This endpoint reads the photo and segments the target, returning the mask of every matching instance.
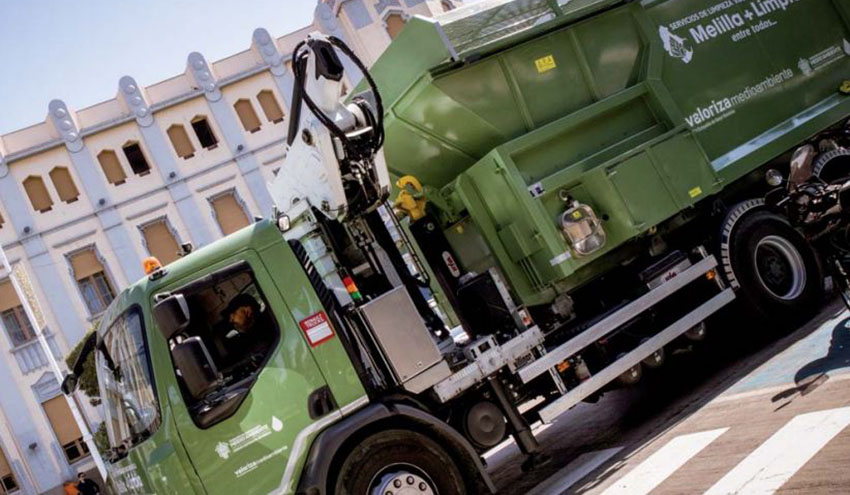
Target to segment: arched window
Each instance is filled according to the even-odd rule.
[[[216,221],[219,225],[223,235],[228,235],[250,224],[251,221],[233,191],[229,191],[225,193],[217,195],[209,200],[212,206]]]
[[[122,148],[123,151],[127,159],[134,174],[141,176],[146,175],[150,173],[150,166],[140,146],[137,142],[127,142]]]
[[[406,22],[402,15],[397,13],[393,13],[388,15],[385,19],[386,28],[389,35],[391,39],[395,39],[405,26]]]
[[[100,152],[97,157],[103,172],[109,183],[117,186],[125,183],[126,179],[126,174],[116,154],[113,150],[107,149]]]
[[[167,129],[167,134],[177,155],[184,159],[188,159],[194,156],[195,149],[189,138],[188,134],[183,126],[179,124],[174,124]]]
[[[75,202],[79,197],[79,192],[74,183],[71,175],[67,167],[57,166],[50,171],[49,175],[54,186],[61,200],[69,204]]]
[[[73,254],[69,256],[71,267],[84,301],[91,315],[98,315],[104,311],[114,298],[115,292],[104,267],[93,247]]]
[[[447,11],[453,10],[453,6],[449,1],[445,0],[443,0],[441,3],[444,12],[449,12]]]
[[[214,149],[217,145],[217,140],[206,118],[202,116],[197,116],[191,120],[191,124],[201,146],[207,149]]]
[[[168,224],[167,219],[163,218],[147,224],[141,227],[146,247],[150,255],[156,257],[161,262],[163,266],[172,262],[179,258],[179,244]]]
[[[43,181],[40,176],[30,176],[22,182],[26,193],[32,205],[33,209],[42,213],[52,210],[53,202]]]
[[[259,131],[261,127],[260,121],[250,101],[246,99],[240,99],[234,104],[234,108],[245,130],[252,133]]]
[[[35,332],[23,308],[23,306],[12,284],[10,279],[0,280],[0,318],[11,342],[12,346],[18,346],[30,341],[36,337]]]
[[[268,121],[274,123],[278,123],[284,121],[284,114],[273,93],[271,90],[262,90],[257,94],[257,98]]]
[[[73,416],[66,399],[62,394],[43,403],[42,406],[58,440],[69,462],[74,462],[89,455],[89,449],[83,441],[83,436]]]
[[[9,463],[5,456],[4,452],[0,448],[0,494],[5,494],[14,492],[18,490],[18,485],[16,479]]]

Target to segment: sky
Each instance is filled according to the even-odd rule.
[[[249,48],[253,29],[264,26],[275,38],[311,24],[316,0],[0,0],[0,135],[45,121],[49,100],[60,98],[72,109],[81,109],[116,96],[119,78],[129,74],[143,87],[184,72],[186,58],[191,51],[199,51],[211,62]]]

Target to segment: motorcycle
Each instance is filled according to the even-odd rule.
[[[800,146],[792,155],[787,179],[776,169],[768,170],[766,176],[767,183],[774,188],[764,196],[765,206],[772,211],[785,217],[795,229],[800,232],[822,257],[827,269],[846,306],[850,310],[850,167],[846,168],[847,173],[836,173],[834,166],[831,174],[815,174],[815,158],[823,152],[823,139],[819,150],[811,143]],[[838,138],[847,137],[848,131],[844,128]]]

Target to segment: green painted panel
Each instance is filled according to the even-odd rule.
[[[520,46],[503,54],[506,66],[512,73],[535,127],[551,122],[594,101],[590,88],[581,71],[578,58],[571,41],[569,31],[562,31]],[[538,62],[550,56],[554,65],[549,68],[538,68]]]
[[[502,140],[493,142],[485,149],[473,146],[476,152],[483,154],[507,139],[519,136],[528,130],[519,116],[521,110],[498,58],[490,58],[473,64],[464,70],[451,72],[435,79],[433,84],[447,95],[451,95],[456,104],[475,114],[480,119],[488,123],[489,127],[498,131]],[[466,125],[466,120],[450,122],[451,127],[461,127]]]
[[[651,156],[657,167],[659,172],[665,180],[674,199],[680,208],[688,207],[718,190],[717,178],[715,173],[692,134],[689,132],[678,135],[651,148]]]
[[[260,253],[271,280],[284,299],[292,319],[298,322],[325,310],[311,286],[309,280],[288,245],[281,242],[270,245]],[[328,385],[338,406],[343,407],[365,396],[366,392],[339,338],[339,329],[335,329],[336,336],[316,347],[309,348],[321,373]],[[293,351],[303,347],[293,344]],[[299,332],[303,340],[303,333]]]
[[[549,133],[546,140],[538,142],[533,146],[522,146],[521,150],[511,154],[526,183],[530,185],[564,169],[575,163],[585,159],[655,126],[658,122],[643,97],[637,97],[617,106],[607,105],[604,101],[596,104],[602,111],[593,113],[594,106],[589,107],[585,110],[589,115],[585,118],[577,118],[567,126],[563,126],[559,131]]]
[[[666,190],[662,178],[656,170],[649,155],[643,152],[611,168],[609,172],[610,179],[622,197],[631,215],[634,227],[640,230],[647,228],[663,220],[676,212],[678,208],[672,197]]]
[[[600,16],[589,22],[581,23],[574,28],[575,35],[593,78],[597,98],[604,98],[638,82],[642,41],[631,10],[620,9]]]
[[[481,157],[494,147],[506,139],[503,131],[465,106],[457,103],[455,95],[450,96],[436,86],[428,85],[421,88],[417,94],[417,98],[395,108],[396,116],[426,132],[444,142],[449,143],[476,157]],[[512,114],[509,107],[504,115]],[[489,93],[478,93],[483,96]],[[478,87],[482,92],[485,88]]]
[[[422,183],[428,185],[445,184],[456,178],[459,174],[475,162],[473,158],[455,148],[450,147],[447,143],[429,135],[414,127],[391,116],[385,120],[386,126],[386,141],[384,147],[384,153],[391,173],[398,176],[414,173]]]

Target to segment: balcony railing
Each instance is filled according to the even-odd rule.
[[[48,366],[49,362],[38,340],[35,338],[12,349],[11,352],[14,356],[23,374],[28,374],[32,372]],[[61,359],[61,355],[55,340],[55,336],[45,329],[45,338],[47,339],[48,345],[53,354],[56,359]]]

